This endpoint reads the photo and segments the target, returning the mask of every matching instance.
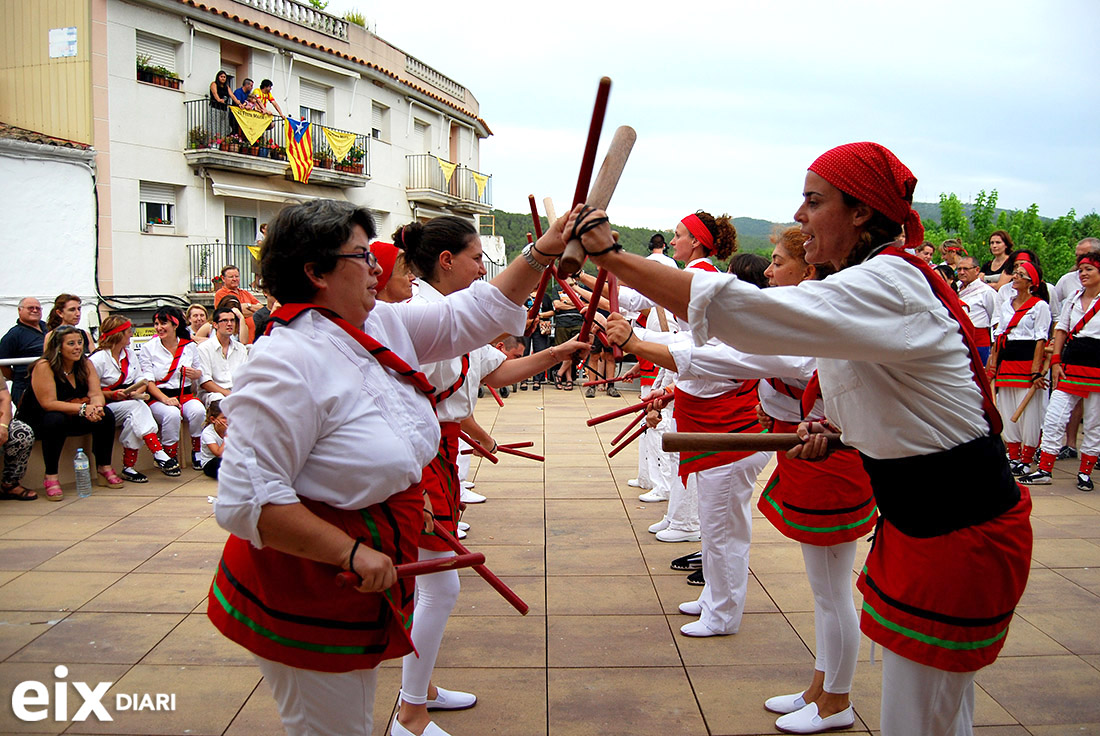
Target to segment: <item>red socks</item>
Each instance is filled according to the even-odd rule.
[[[1021,455],[1021,461],[1028,465],[1031,465],[1035,458],[1037,447],[1022,446]]]
[[[199,453],[201,449],[201,437],[193,437],[191,438],[192,442],[192,453]]]
[[[154,432],[150,432],[142,437],[143,440],[146,446],[151,452],[155,453],[164,449],[156,433]]]
[[[1056,457],[1054,454],[1043,451],[1040,456],[1038,467],[1038,469],[1047,472],[1052,472]]]
[[[177,443],[163,446],[163,450],[172,458],[177,458],[179,445]]]
[[[1082,452],[1080,454],[1080,462],[1079,473],[1087,475],[1090,475],[1098,460],[1098,456],[1094,455],[1090,455]]]
[[[135,466],[138,456],[138,449],[123,448],[123,464],[125,468],[132,468]]]
[[[1008,454],[1010,460],[1020,460],[1021,456],[1021,444],[1017,442],[1006,443]]]

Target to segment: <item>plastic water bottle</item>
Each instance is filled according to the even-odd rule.
[[[78,449],[74,458],[74,474],[75,474],[78,497],[85,498],[91,495],[91,486],[90,465],[89,460],[82,448]]]

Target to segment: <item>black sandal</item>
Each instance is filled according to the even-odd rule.
[[[34,490],[26,489],[17,483],[11,486],[0,486],[0,500],[32,501],[39,499],[37,494]]]
[[[563,390],[563,382],[560,374],[554,374],[554,385],[557,390]]]

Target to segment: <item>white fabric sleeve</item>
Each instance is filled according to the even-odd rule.
[[[809,381],[814,371],[815,361],[811,358],[791,356],[767,356],[747,354],[729,346],[712,342],[702,346],[694,346],[691,341],[679,341],[669,346],[680,378],[693,378],[720,381],[732,378],[746,380],[752,379],[785,378]]]
[[[510,301],[495,287],[483,281],[475,281],[470,287],[433,302],[408,302],[393,306],[411,338],[421,364],[450,359],[472,351],[502,333],[521,335],[525,325],[526,309]]]
[[[620,313],[624,310],[636,312],[643,312],[656,306],[656,303],[636,290],[629,287],[620,285],[619,292],[619,303]]]
[[[137,351],[137,356],[142,379],[143,378],[151,383],[155,383],[158,378],[154,375],[152,362],[148,347],[153,341],[148,341],[143,345],[141,349]]]

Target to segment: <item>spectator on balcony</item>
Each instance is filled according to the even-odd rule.
[[[209,312],[205,306],[200,304],[193,304],[188,307],[186,314],[188,325],[188,330],[191,336],[192,341],[200,344],[208,339],[213,329],[213,325],[210,321],[210,316]]]
[[[23,358],[37,358],[43,354],[44,337],[47,330],[46,324],[41,320],[42,308],[39,300],[33,297],[24,297],[18,304],[18,316],[16,324],[0,339],[0,359]],[[27,365],[2,365],[0,369],[4,379],[12,381],[11,395],[14,406],[18,407],[29,382]]]
[[[269,79],[263,79],[260,84],[258,96],[258,101],[262,112],[271,114],[267,107],[270,102],[279,116],[286,117],[272,94],[273,82]]]
[[[241,280],[240,271],[237,266],[231,264],[222,268],[221,273],[223,285],[215,294],[214,298],[215,304],[219,307],[223,306],[220,302],[227,296],[232,296],[237,299],[248,329],[247,344],[253,342],[255,338],[255,328],[253,316],[261,307],[257,299],[248,290],[241,288]]]
[[[233,385],[233,375],[247,361],[248,349],[241,342],[231,339],[238,329],[238,318],[230,308],[218,308],[214,312],[215,339],[208,340],[197,349],[203,373],[208,379],[201,384],[202,393],[200,397],[208,407],[215,401],[229,395]]]
[[[251,78],[245,78],[242,83],[241,87],[235,90],[233,94],[239,104],[243,105],[247,101],[252,93],[254,83]]]
[[[43,340],[48,341],[50,332],[64,325],[77,327],[83,338],[83,351],[85,355],[90,354],[92,342],[90,337],[86,330],[78,328],[81,315],[82,301],[80,297],[74,294],[62,293],[56,298],[47,320],[46,326],[48,331]]]

